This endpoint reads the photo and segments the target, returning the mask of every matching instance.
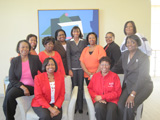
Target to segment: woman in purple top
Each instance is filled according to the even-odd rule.
[[[9,71],[9,80],[10,82],[7,88],[5,97],[3,105],[3,110],[6,117],[6,120],[14,120],[15,111],[17,103],[16,100],[17,97],[24,96],[29,96],[34,94],[34,76],[37,75],[37,71],[40,70],[41,72],[41,66],[42,66],[38,56],[28,54],[30,53],[31,47],[28,41],[26,40],[22,40],[18,42],[16,52],[21,55],[12,59]]]

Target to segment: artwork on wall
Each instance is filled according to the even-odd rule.
[[[55,32],[57,29],[61,29],[65,30],[67,37],[66,35],[66,40],[71,39],[71,29],[75,26],[81,27],[80,28],[84,37],[82,38],[86,39],[87,34],[90,32],[95,32],[97,35],[98,41],[99,39],[99,10],[97,9],[81,9],[79,10],[38,10],[38,19],[39,35],[39,39],[40,51],[43,51],[44,49],[43,45],[42,44],[42,39],[47,36],[51,36],[55,37]]]

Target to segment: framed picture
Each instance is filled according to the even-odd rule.
[[[38,19],[39,37],[39,46],[41,52],[42,50],[43,52],[44,48],[42,44],[42,39],[47,36],[51,36],[55,37],[55,31],[58,29],[63,29],[66,33],[66,40],[71,39],[71,30],[74,26],[78,26],[81,30],[83,35],[83,38],[86,39],[87,34],[90,32],[95,32],[97,35],[98,41],[99,39],[99,10],[97,9],[80,9],[78,10],[38,10]]]

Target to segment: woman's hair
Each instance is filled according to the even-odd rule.
[[[54,45],[55,43],[55,39],[51,36],[46,36],[48,37],[44,37],[42,40],[42,42],[43,46],[44,46],[51,41],[51,43],[52,41]]]
[[[125,30],[125,28],[126,28],[128,23],[131,23],[133,27],[133,30],[134,34],[137,32],[135,24],[133,21],[127,21],[124,26],[124,34],[127,35],[127,34]]]
[[[56,29],[55,36],[55,40],[57,40],[58,34],[60,31],[64,32],[66,38],[66,32],[62,29],[58,29],[57,31]]]
[[[141,46],[141,41],[137,35],[130,35],[132,36],[127,36],[126,40],[125,41],[125,47],[127,43],[128,38],[129,39],[132,39],[136,41],[138,46]]]
[[[37,41],[37,36],[33,34],[29,34],[26,39],[29,43],[29,39],[32,37],[35,37],[36,39],[36,43]],[[37,46],[37,43],[33,49],[35,50]]]
[[[19,55],[20,53],[19,49],[20,43],[24,42],[28,44],[29,48],[29,52],[31,50],[31,46],[27,40],[20,40],[17,45],[16,50],[16,51]]]
[[[100,65],[101,63],[101,62],[105,61],[109,63],[111,66],[111,59],[107,56],[102,57],[99,61]]]
[[[49,57],[45,59],[42,65],[42,71],[45,72],[46,72],[46,67],[49,62],[49,60],[53,60],[53,61],[55,64],[55,71],[53,72],[57,72],[58,67],[56,62],[55,59],[51,58],[53,57]]]
[[[107,32],[106,35],[109,34],[111,34],[115,39],[115,34],[112,32]]]
[[[95,32],[92,32],[88,33],[88,34],[86,38],[88,44],[89,46],[89,35],[93,34],[95,36],[96,40],[96,45],[97,43],[97,36]]]
[[[79,27],[78,26],[74,26],[71,31],[71,33],[72,39],[74,37],[72,32],[74,32],[72,31],[78,29],[80,32],[79,38],[81,38],[82,40],[83,36],[82,33]]]

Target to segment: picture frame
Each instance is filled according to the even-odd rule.
[[[86,39],[87,34],[90,32],[95,32],[97,35],[97,43],[99,40],[99,9],[68,9],[66,10],[38,10],[38,27],[39,45],[39,52],[43,51],[44,50],[44,46],[42,44],[42,39],[47,36],[51,36],[55,37],[55,31],[58,29],[63,29],[66,33],[66,40],[71,39],[71,30],[74,26],[78,26],[80,28],[83,35],[83,38]]]

